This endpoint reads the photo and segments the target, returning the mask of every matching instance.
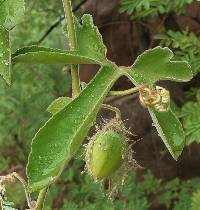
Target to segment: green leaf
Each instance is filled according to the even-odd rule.
[[[173,54],[172,51],[167,48],[155,47],[157,48],[151,49],[146,51],[138,57],[133,65],[130,70],[126,71],[126,76],[129,77],[133,84],[137,85],[146,84],[151,88],[155,82],[162,80],[184,81],[188,81],[193,77],[192,72],[190,67],[187,62],[181,61],[172,61]],[[167,112],[158,112],[153,109],[149,108],[150,114],[159,134],[166,146],[173,158],[177,160],[178,156],[180,155],[185,143],[185,139],[184,132],[182,128],[180,123],[171,110]]]
[[[184,146],[185,146],[185,138],[184,131],[181,124],[178,119],[172,111],[170,110],[166,112],[158,112],[152,108],[149,108],[149,112],[153,121],[153,124],[156,128],[159,135],[162,139],[165,145],[174,159],[177,160],[182,151]]]
[[[106,58],[106,48],[103,42],[101,35],[98,30],[98,28],[93,24],[92,15],[83,15],[82,20],[82,24],[80,24],[78,20],[74,17],[77,42],[77,51],[68,51],[56,49],[41,47],[35,46],[25,47],[16,51],[12,56],[12,62],[32,63],[53,64],[93,64],[106,65],[110,63]]]
[[[0,25],[4,27],[9,30],[10,30],[19,23],[20,19],[21,20],[24,15],[25,8],[25,4],[24,0],[0,0]]]
[[[60,97],[56,99],[49,105],[49,107],[47,109],[48,112],[54,115],[55,114],[59,112],[60,111],[69,104],[72,100],[71,98],[67,97]]]
[[[18,50],[12,55],[12,62],[15,63],[29,63],[36,64],[34,63],[47,64],[101,64],[100,62],[93,59],[84,55],[79,55],[81,54],[76,51],[67,51],[58,49],[48,48],[35,46],[31,46],[29,47],[25,47]]]
[[[95,121],[97,112],[98,112],[107,94],[118,77],[122,75],[122,71],[117,71],[114,66],[104,66],[96,76],[81,93],[81,94],[59,112],[51,117],[42,128],[38,131],[33,140],[27,168],[27,175],[29,179],[29,186],[31,191],[36,191],[53,182],[61,172],[64,166],[77,151],[88,132]]]
[[[87,14],[88,15],[83,15],[82,19],[82,23],[81,25],[75,17],[75,26],[77,42],[77,49],[80,54],[80,55],[84,55],[88,57],[103,63],[107,60],[106,57],[106,51],[107,51],[105,46],[103,43],[102,37],[98,30],[98,29],[95,25],[94,27],[92,16]]]
[[[163,80],[184,81],[189,81],[193,77],[191,69],[187,62],[181,61],[176,61],[170,60],[173,58],[173,54],[171,50],[167,47],[163,48],[159,47],[157,47],[146,51],[137,58],[131,69],[129,73],[131,76],[135,81],[135,83],[142,84],[146,84],[150,86],[151,86],[157,81]]]
[[[11,55],[10,48],[10,42],[9,31],[7,31],[4,27],[0,26],[0,74],[5,80],[9,85],[11,83],[11,79],[10,60]]]

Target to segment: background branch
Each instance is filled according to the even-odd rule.
[[[65,19],[65,16],[63,15],[61,16],[60,16],[58,20],[53,23],[46,31],[37,42],[34,43],[34,45],[38,45],[43,42],[46,38],[55,28],[59,26],[61,22]],[[88,1],[86,0],[82,0],[79,4],[74,7],[72,11],[73,11],[73,13],[80,9],[80,7],[86,3]]]

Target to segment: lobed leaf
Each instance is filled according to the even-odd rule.
[[[10,42],[9,31],[4,28],[5,27],[0,26],[0,74],[5,80],[9,85],[11,82],[11,77],[10,62],[11,58],[10,49]]]
[[[42,128],[38,131],[33,140],[27,168],[27,174],[29,181],[29,186],[31,191],[39,190],[53,182],[60,173],[64,166],[77,151],[92,125],[95,121],[96,115],[100,108],[106,96],[113,84],[122,73],[120,71],[116,71],[113,66],[104,66],[96,76],[86,87],[77,98],[76,98],[59,112],[51,117]]]
[[[59,112],[60,111],[69,104],[72,100],[70,97],[60,97],[56,99],[49,105],[49,107],[47,109],[48,112],[54,115],[55,114]]]
[[[12,55],[12,62],[15,63],[29,63],[33,64],[37,63],[44,64],[101,64],[100,62],[93,59],[84,55],[80,55],[80,53],[76,51],[67,51],[58,49],[48,48],[35,46],[31,46],[29,47],[25,47],[18,50]]]
[[[156,82],[162,80],[167,80],[180,81],[182,82],[191,80],[193,76],[191,69],[191,68],[187,62],[183,61],[174,61],[172,60],[173,56],[173,52],[168,48],[167,47],[163,48],[159,47],[157,47],[146,51],[137,58],[131,69],[129,73],[134,79],[136,83],[143,84],[147,84],[151,86]]]
[[[130,70],[128,70],[126,74],[136,86],[142,84],[146,84],[151,87],[153,86],[155,82],[162,80],[184,81],[188,81],[193,77],[192,72],[190,67],[187,62],[181,61],[175,61],[171,60],[174,54],[167,48],[155,47],[157,48],[151,49],[146,51],[138,57],[133,65]],[[173,158],[177,160],[178,157],[181,153],[185,144],[185,139],[184,132],[182,128],[180,123],[171,110],[167,112],[159,112],[149,107],[149,111],[155,126],[157,130],[165,145],[169,151]]]
[[[15,26],[17,25],[24,15],[25,9],[25,4],[24,0],[0,0],[0,25],[4,27],[8,30],[10,30]]]
[[[84,55],[95,60],[100,62],[103,63],[107,60],[106,57],[106,51],[107,51],[102,39],[102,37],[98,30],[98,29],[93,23],[93,19],[91,15],[86,14],[82,16],[82,24],[80,24],[78,20],[75,17],[75,27],[77,42],[77,49],[80,54],[80,55]]]

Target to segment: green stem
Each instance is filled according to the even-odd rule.
[[[121,91],[111,91],[110,90],[109,95],[116,96],[120,96],[129,95],[137,92],[141,89],[145,87],[145,85],[141,85],[139,86],[125,90]]]
[[[71,4],[71,0],[61,0],[63,1],[63,5],[65,13],[66,22],[68,30],[69,40],[70,46],[70,50],[75,50],[76,48],[76,36],[74,26],[73,16]],[[75,97],[80,94],[80,83],[79,72],[78,65],[71,65],[71,69],[72,87],[72,96]]]
[[[111,110],[112,111],[116,113],[116,118],[120,120],[121,120],[121,114],[120,110],[116,107],[110,106],[112,105],[102,104],[102,108]]]
[[[42,210],[44,205],[45,200],[48,189],[48,186],[46,187],[41,190],[40,189],[39,195],[37,199],[36,206],[36,210]]]

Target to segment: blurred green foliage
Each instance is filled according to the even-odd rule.
[[[114,200],[108,200],[108,192],[98,183],[94,183],[92,179],[86,174],[81,174],[81,170],[83,167],[83,160],[74,160],[66,169],[57,183],[58,184],[52,186],[48,192],[44,210],[80,210],[120,210],[124,209],[131,210],[147,210],[154,207],[169,210],[199,210],[194,206],[198,206],[198,202],[200,198],[199,192],[200,186],[200,178],[196,178],[186,181],[182,181],[177,178],[167,182],[164,182],[156,178],[149,172],[143,175],[142,180],[138,182],[134,172],[128,178],[124,187],[116,196]],[[18,208],[23,209],[22,204],[25,203],[25,197],[21,186],[18,183],[10,186],[7,193],[9,200],[14,203]],[[16,199],[16,191],[18,195],[18,199]]]
[[[199,143],[200,141],[200,89],[192,88],[188,93],[189,96],[195,98],[194,100],[189,101],[183,105],[183,106],[178,113],[177,116],[182,119],[183,126],[185,130],[186,140],[187,145],[191,144],[191,143],[195,142]]]
[[[156,16],[172,12],[174,12],[179,15],[183,13],[185,10],[185,6],[193,1],[194,0],[167,0],[163,1],[159,0],[122,0],[121,3],[120,13],[127,13],[133,19],[139,19],[143,18],[156,17]]]
[[[169,30],[165,33],[167,34],[159,34],[155,36],[155,39],[159,39],[162,46],[167,46],[171,48],[175,54],[175,58],[178,60],[182,60],[187,61],[191,66],[194,74],[197,74],[200,70],[200,40],[198,36],[193,33],[188,31],[188,30],[182,32]]]
[[[197,191],[193,193],[192,200],[191,210],[200,210],[200,190],[197,190]]]
[[[57,97],[66,95],[70,89],[70,80],[66,69],[63,71],[63,66],[25,65],[16,65],[13,69],[13,83],[10,88],[1,81],[0,88],[0,172],[1,174],[13,166],[20,165],[24,166],[30,149],[30,142],[35,132],[40,126],[50,115],[45,111],[49,104]],[[93,183],[92,179],[86,174],[81,175],[81,170],[84,168],[82,160],[74,160],[66,169],[57,183],[51,187],[47,197],[45,210],[59,209],[64,210],[120,210],[124,209],[131,210],[147,210],[150,206],[155,205],[171,210],[199,210],[200,196],[200,178],[182,181],[177,178],[165,183],[157,179],[149,172],[143,176],[143,180],[137,183],[135,174],[128,178],[127,183],[122,192],[120,192],[114,201],[110,201],[97,183]],[[30,1],[26,0],[26,13],[24,21],[19,24],[11,33],[13,52],[18,48],[35,43],[40,39],[52,23],[56,20],[63,14],[62,3],[53,0],[43,1],[38,0]],[[195,74],[200,72],[200,46],[199,37],[187,30],[182,32],[172,31],[157,35],[155,38],[161,40],[160,44],[164,46],[168,46],[174,50],[176,59],[189,61]],[[155,0],[122,0],[121,12],[125,12],[135,19],[154,17],[171,12],[179,14],[184,13],[186,4],[191,3],[193,0],[169,0],[165,1]],[[189,94],[195,99],[187,103],[180,110],[179,115],[183,120],[183,125],[186,131],[188,145],[194,141],[199,142],[200,130],[200,93],[199,89],[192,89]],[[42,45],[50,47],[54,47],[65,49],[67,44],[65,37],[62,33],[62,25],[60,25],[43,41]],[[18,209],[24,209],[25,198],[23,189],[19,183],[9,186],[7,193],[9,200],[15,203]],[[77,4],[81,0],[77,0],[72,3]]]
[[[193,200],[197,203],[197,199],[200,199],[195,193],[196,197],[193,199],[192,194],[197,191],[200,187],[200,179],[198,178],[186,181],[182,181],[177,178],[174,179],[165,183],[158,179],[157,179],[149,172],[143,175],[142,181],[136,183],[136,177],[133,171],[133,175],[129,177],[122,191],[117,195],[115,200],[109,200],[105,192],[100,187],[98,183],[93,183],[91,179],[88,175],[84,175],[80,176],[80,166],[77,161],[73,164],[74,168],[70,167],[63,175],[64,179],[61,179],[65,182],[59,184],[59,185],[63,191],[55,195],[56,189],[57,187],[55,186],[50,190],[46,204],[48,205],[48,200],[54,200],[56,205],[56,200],[59,196],[59,194],[63,196],[63,205],[62,210],[74,209],[75,210],[81,209],[86,210],[119,210],[123,209],[132,210],[147,210],[154,205],[158,207],[164,207],[161,209],[180,210],[189,210],[193,204]],[[53,208],[49,206],[45,210]],[[54,206],[53,210],[54,209],[59,209]],[[57,188],[57,192],[59,191]],[[70,175],[75,174],[72,176]]]
[[[63,66],[57,65],[51,66],[39,65],[14,65],[12,72],[12,84],[10,87],[4,84],[1,78],[0,89],[0,159],[0,173],[5,171],[13,165],[25,165],[26,160],[29,153],[31,140],[35,132],[50,115],[46,111],[46,109],[53,100],[59,96],[66,95],[70,90],[70,79],[67,69],[63,69]],[[24,21],[20,23],[17,27],[12,30],[11,35],[13,49],[13,53],[16,49],[26,45],[37,42],[49,26],[63,13],[62,2],[59,4],[53,0],[49,1],[26,1],[26,15]],[[55,29],[44,41],[43,45],[60,48],[66,48],[67,44],[64,36],[62,33],[62,26]]]

